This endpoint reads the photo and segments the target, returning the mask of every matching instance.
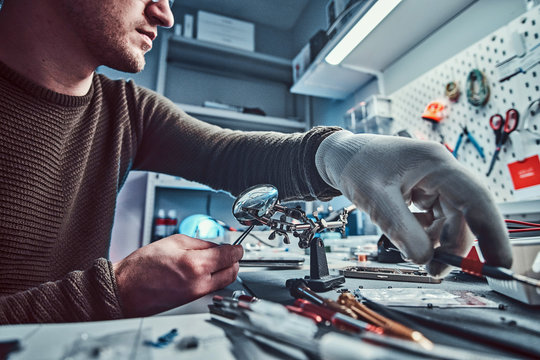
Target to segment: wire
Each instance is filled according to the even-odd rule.
[[[527,232],[540,231],[540,227],[531,227],[531,228],[513,229],[509,229],[508,232],[510,233],[514,233]]]
[[[468,75],[467,80],[466,88],[467,98],[470,104],[474,106],[484,106],[487,102],[489,98],[490,92],[489,85],[487,80],[485,76],[481,71],[477,69],[472,69]]]
[[[535,227],[540,227],[540,224],[536,223],[522,221],[507,219],[505,219],[506,224],[507,223],[514,224],[525,225]]]

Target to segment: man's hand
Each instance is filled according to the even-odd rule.
[[[209,293],[222,288],[235,281],[239,268],[239,261],[243,255],[243,248],[239,246],[223,245],[219,246],[215,244],[183,235],[173,235],[138,249],[121,261],[113,265],[116,277],[123,312],[126,317],[135,317],[152,315],[187,303]]]
[[[431,260],[435,249],[462,256],[467,255],[476,234],[483,254],[489,264],[497,266],[510,267],[512,262],[511,251],[504,222],[491,195],[483,185],[470,173],[442,146],[434,142],[387,136],[366,134],[353,134],[347,131],[339,131],[326,138],[321,144],[316,155],[317,169],[327,183],[339,190],[360,209],[365,211],[406,257],[417,263],[428,263],[427,269],[432,275],[442,276],[449,271],[448,266]],[[426,213],[412,214],[408,207],[412,203]]]

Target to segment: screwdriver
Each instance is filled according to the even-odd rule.
[[[429,340],[420,332],[407,327],[404,325],[388,318],[374,311],[365,305],[357,301],[353,294],[344,292],[339,296],[338,303],[342,304],[350,308],[358,314],[360,318],[362,318],[370,323],[380,327],[383,329],[385,334],[391,335],[416,342],[425,349],[430,349],[433,347],[433,343]]]
[[[436,252],[434,256],[434,260],[444,264],[451,265],[462,269],[463,271],[472,275],[480,277],[485,276],[501,280],[513,280],[540,288],[540,280],[535,279],[519,274],[517,274],[506,268],[487,265],[478,261],[468,259],[460,256],[442,252]]]

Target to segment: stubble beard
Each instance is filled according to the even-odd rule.
[[[143,70],[146,63],[143,50],[141,49],[135,49],[129,45],[126,41],[122,41],[118,39],[110,39],[106,48],[110,49],[104,57],[102,53],[103,65],[104,65],[119,71],[131,73],[137,73]]]
[[[144,56],[146,52],[130,43],[130,34],[138,28],[137,24],[123,24],[123,11],[114,2],[102,4],[93,3],[86,0],[66,0],[62,2],[65,6],[66,12],[72,23],[74,31],[77,32],[83,41],[87,50],[97,66],[104,65],[123,72],[136,73],[142,71],[146,63]]]

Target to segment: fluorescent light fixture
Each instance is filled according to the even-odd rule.
[[[358,44],[364,40],[367,36],[402,0],[378,0],[360,19],[341,40],[330,52],[325,58],[325,61],[332,65],[339,65],[343,60]]]

